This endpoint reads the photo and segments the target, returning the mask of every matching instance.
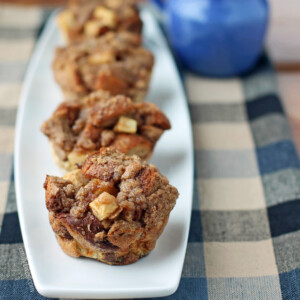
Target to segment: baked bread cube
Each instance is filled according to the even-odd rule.
[[[74,257],[84,256],[98,260],[107,264],[116,265],[124,265],[133,263],[145,256],[155,248],[157,240],[163,231],[168,221],[169,215],[175,204],[179,193],[158,170],[155,166],[149,165],[136,156],[128,156],[111,148],[103,148],[99,151],[87,157],[81,168],[66,174],[63,178],[47,175],[44,185],[46,192],[46,206],[49,212],[50,223],[60,246],[65,253]]]
[[[80,43],[76,43],[65,47],[57,48],[53,63],[53,67],[55,79],[62,89],[66,99],[76,99],[88,94],[93,91],[101,90],[110,92],[113,95],[122,94],[132,98],[133,102],[139,102],[143,100],[147,92],[154,62],[153,55],[147,50],[141,46],[141,38],[139,36],[125,32],[119,33],[114,33],[110,32],[101,37]]]
[[[59,13],[57,20],[58,25],[64,38],[68,43],[73,42],[81,42],[88,39],[98,37],[108,32],[130,32],[138,34],[141,34],[142,28],[142,23],[136,6],[133,1],[125,0],[70,0],[66,9]]]
[[[107,93],[97,91],[79,101],[68,101],[60,104],[51,117],[43,123],[41,130],[49,139],[53,152],[55,162],[61,167],[66,170],[72,170],[85,159],[87,155],[98,150],[102,147],[106,147],[111,146],[120,151],[129,155],[136,154],[144,160],[148,160],[150,158],[155,145],[164,131],[170,129],[170,123],[166,116],[154,104],[145,102],[139,103],[132,102],[130,98],[122,95],[112,96]]]

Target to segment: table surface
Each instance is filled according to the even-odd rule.
[[[297,32],[300,32],[300,4],[299,0],[290,0],[287,7],[284,6],[284,1],[278,0],[270,0],[272,10],[270,26],[266,44],[275,66],[277,70],[278,87],[282,97],[285,107],[290,119],[290,123],[295,137],[295,141],[298,147],[299,152],[300,154],[300,114],[297,113],[300,107],[300,102],[297,97],[300,93],[300,41],[297,36]],[[297,248],[289,248],[292,243],[287,242],[293,240],[294,235],[290,234],[288,236],[284,235],[285,240],[280,238],[281,243],[276,244],[277,250],[273,250],[273,246],[270,245],[270,239],[261,241],[258,243],[250,243],[245,244],[244,242],[239,243],[228,242],[230,243],[203,243],[206,250],[203,249],[200,251],[198,245],[200,245],[199,239],[194,238],[197,243],[195,248],[189,247],[190,251],[195,251],[191,249],[196,249],[200,252],[189,252],[192,254],[188,263],[191,265],[196,265],[195,269],[204,270],[205,259],[209,260],[209,267],[208,271],[210,283],[210,288],[212,288],[213,284],[211,284],[213,277],[215,281],[220,274],[223,279],[224,276],[235,277],[244,277],[244,270],[247,270],[247,274],[251,274],[254,276],[264,274],[278,274],[275,261],[274,253],[280,258],[281,252],[280,248],[283,242],[285,243],[284,251],[291,251]],[[226,216],[231,210],[232,222],[231,224],[237,224],[237,220],[244,222],[244,219],[237,216],[240,209],[242,213],[241,215],[244,216],[245,207],[236,206],[236,205],[245,204],[255,207],[255,212],[262,211],[257,209],[257,207],[263,207],[263,215],[257,215],[265,217],[261,224],[266,224],[261,228],[266,228],[269,233],[269,223],[265,210],[272,216],[273,220],[278,219],[278,209],[282,210],[284,215],[287,211],[286,220],[291,219],[291,215],[292,209],[285,210],[280,207],[287,207],[281,205],[264,207],[267,205],[267,199],[263,191],[267,191],[266,195],[271,199],[276,194],[276,198],[282,195],[277,193],[283,192],[283,194],[288,190],[292,193],[296,192],[297,196],[299,192],[296,182],[294,181],[298,178],[295,174],[287,177],[296,179],[289,182],[283,182],[287,187],[282,189],[271,188],[270,183],[260,180],[250,181],[256,197],[253,197],[253,194],[249,193],[248,198],[257,199],[254,201],[237,201],[238,197],[243,199],[248,195],[244,195],[242,180],[238,181],[234,180],[226,180],[226,186],[237,187],[242,187],[236,191],[238,192],[233,194],[227,193],[227,197],[231,202],[226,202],[223,197],[227,190],[221,185],[219,180],[213,180],[217,178],[211,178],[208,180],[200,180],[197,178],[196,182],[199,182],[196,189],[200,192],[206,188],[201,189],[200,184],[207,188],[208,196],[206,197],[196,192],[196,203],[198,203],[201,198],[201,204],[205,211],[208,207],[208,212],[205,212],[203,216],[205,232],[209,233],[211,224],[216,224],[218,223],[211,223],[210,220],[221,220],[222,222],[218,224],[223,224],[222,218],[224,214],[220,213],[220,208],[226,211]],[[24,50],[22,53],[16,53],[13,43],[7,43],[4,41],[6,47],[0,47],[0,57],[13,60],[17,57],[19,60],[27,61],[30,55],[34,41],[33,39],[28,45],[22,40],[22,46]],[[13,205],[8,207],[12,213],[6,214],[1,213],[5,211],[6,201],[1,201],[1,199],[9,199],[13,200],[15,196],[11,188],[13,181],[6,180],[5,182],[0,182],[0,223],[1,225],[3,216],[8,217],[15,216],[17,221],[16,209]],[[3,152],[5,148],[5,153],[13,153],[13,125],[14,121],[13,117],[8,114],[4,114],[12,126],[5,128],[5,132],[11,131],[11,134],[0,134],[0,148],[2,147]],[[21,84],[16,85],[16,87],[10,83],[10,89],[6,90],[2,89],[1,93],[10,97],[13,102],[6,104],[5,100],[5,96],[0,99],[2,99],[1,103],[4,108],[8,105],[14,109],[13,114],[17,105]],[[5,0],[10,4],[15,3],[22,4],[26,3],[31,5],[36,4],[48,4],[56,5],[61,4],[66,1],[60,0],[9,0],[11,1]],[[243,139],[239,139],[240,145],[244,149],[245,145],[248,145],[249,141],[253,141],[252,134],[253,130],[261,128],[259,127],[252,128],[251,131],[245,131],[243,126],[237,126],[236,131],[232,132],[242,133]],[[226,146],[226,140],[219,138],[214,139],[206,139],[207,144],[201,144],[202,141],[198,140],[199,149],[201,149],[205,146],[209,150],[215,147],[222,147]],[[214,86],[207,84],[207,81],[203,80],[201,82],[194,80],[194,87],[196,91],[201,88],[201,92],[206,92],[206,95],[211,95]],[[232,253],[232,246],[236,251],[236,255],[232,256],[230,254],[231,259],[224,260],[228,264],[224,267],[222,266],[223,260],[221,260],[216,264],[213,263],[216,257],[224,257],[224,253]],[[269,295],[265,299],[269,297],[276,299],[269,293],[273,293],[279,296],[278,290],[274,286],[275,286],[279,287],[278,279],[273,279],[277,282],[273,287],[268,281],[265,283],[271,287],[265,291]],[[10,178],[10,160],[8,163],[0,161],[1,168],[5,170],[0,175],[3,174],[4,178]],[[21,237],[13,243],[13,247],[19,247],[19,255],[15,255],[15,257],[26,257],[23,249]],[[259,253],[258,257],[265,260],[265,264],[261,263],[258,264],[258,268],[256,268],[257,265],[251,261],[251,253]],[[232,92],[232,88],[234,88],[237,98],[239,98],[239,92],[242,88],[234,79],[229,91]],[[33,23],[38,14],[32,13],[30,18],[24,19],[20,19],[20,25],[29,22]],[[207,132],[210,134],[213,132],[208,130],[207,124],[201,124],[196,122],[196,129]],[[205,161],[210,158],[210,154],[214,151],[202,151],[202,161]],[[281,256],[286,258],[282,260],[281,265],[285,266],[289,264],[289,257],[295,258],[297,257],[292,255],[290,256]],[[232,286],[232,282],[235,282],[236,293],[238,291],[237,284],[239,286],[243,283],[236,278],[234,280],[230,280],[230,286]],[[226,99],[226,89],[222,86],[220,91],[217,92],[218,95],[222,94],[222,99]],[[194,211],[197,212],[195,224],[200,220],[199,206],[197,206]],[[190,227],[195,231],[193,237],[199,237],[199,232],[198,227],[194,226]],[[267,130],[267,135],[258,135],[263,139],[267,140],[270,135]],[[222,132],[223,128],[219,128],[218,126],[210,127],[215,129],[217,132]],[[14,24],[15,20],[11,18],[9,19],[5,19],[6,22]],[[221,288],[214,290],[216,291],[210,290],[212,292],[218,292],[221,290],[225,290],[222,284]],[[206,253],[203,259],[199,260],[198,258],[201,253]],[[211,197],[215,197],[212,199],[220,199],[223,201],[208,201]],[[211,162],[214,162],[217,156],[211,155]],[[25,272],[27,270],[25,264],[23,263],[24,274],[27,276]],[[265,184],[268,188],[263,190],[261,184]],[[294,160],[298,162],[297,156],[294,151]],[[10,235],[3,235],[7,241],[10,237]],[[251,288],[251,280],[249,281],[244,281],[250,284],[248,287],[253,291]],[[6,218],[6,225],[9,221],[12,225],[11,219]],[[260,222],[257,222],[257,227],[253,227],[260,229]],[[185,273],[186,277],[191,277],[191,273]],[[218,152],[227,155],[227,151],[220,151]],[[290,223],[285,221],[280,227],[281,228],[285,227],[282,225]],[[284,133],[286,131],[278,130],[278,134]],[[294,208],[295,214],[294,219],[297,219],[296,210]],[[247,170],[251,170],[251,167],[245,167],[246,172]],[[213,191],[222,192],[222,197],[219,193],[214,193]],[[231,205],[230,208],[226,207],[226,203]],[[243,245],[248,245],[244,248],[238,248]],[[257,289],[256,292],[261,294],[261,290]],[[281,155],[284,159],[289,155]],[[292,201],[288,201],[286,205],[290,205]],[[214,203],[215,207],[210,207],[211,203]],[[13,262],[9,262],[8,266],[12,266]],[[260,268],[261,265],[265,265],[268,267]],[[216,137],[216,131],[211,135]],[[209,217],[213,212],[214,218]],[[264,253],[271,253],[271,255],[264,255]],[[255,262],[259,261],[255,255]],[[226,127],[227,129],[232,130],[232,127]],[[255,154],[258,158],[256,151],[252,150]],[[259,251],[254,249],[263,249],[263,251]],[[246,259],[244,265],[244,258],[247,258],[249,256],[248,260]],[[20,266],[21,262],[16,264],[16,266]],[[274,88],[272,91],[273,93],[276,86],[274,83]],[[11,272],[14,272],[14,268],[11,268]],[[20,271],[20,269],[16,269],[16,273]],[[234,273],[226,273],[228,269],[229,271]],[[10,156],[1,155],[5,158]],[[16,71],[13,68],[14,76]],[[275,240],[280,241],[276,236]],[[218,288],[222,281],[218,281],[219,283]],[[227,98],[229,93],[227,88]],[[227,161],[226,159],[222,159],[221,161]],[[269,165],[273,165],[272,160]],[[255,220],[252,216],[250,220]],[[222,232],[221,227],[217,227]],[[259,236],[260,232],[254,236]],[[219,269],[217,265],[222,265]],[[11,51],[12,55],[7,54]],[[201,110],[194,109],[196,112]],[[23,15],[23,9],[20,14]],[[208,101],[213,101],[213,99],[209,99]],[[277,178],[275,175],[271,178]],[[199,289],[202,287],[199,283]],[[258,90],[256,85],[255,91]],[[276,179],[273,183],[277,183]],[[12,194],[8,198],[8,194]],[[24,275],[20,278],[24,279]],[[18,280],[18,282],[22,282],[22,280]],[[14,280],[12,284],[16,284]],[[257,299],[261,296],[257,295]],[[295,12],[298,12],[298,17]],[[5,53],[2,49],[5,48]],[[240,197],[240,192],[243,197]],[[248,120],[249,116],[245,118]],[[222,246],[227,245],[226,248]],[[203,159],[204,156],[207,159]],[[197,197],[199,194],[199,200]],[[286,195],[284,199],[287,199]],[[242,251],[239,249],[245,249]],[[262,103],[263,100],[259,102]],[[216,186],[219,188],[214,188]],[[14,288],[15,291],[16,286]]]

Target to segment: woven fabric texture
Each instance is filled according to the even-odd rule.
[[[193,126],[195,151],[195,176],[192,218],[186,257],[179,289],[176,293],[165,299],[210,299],[214,300],[249,299],[273,300],[282,299],[300,300],[300,162],[292,139],[290,130],[277,89],[275,74],[267,58],[263,56],[253,71],[242,77],[223,80],[205,78],[190,74],[183,74],[188,97]],[[15,119],[22,82],[31,53],[47,15],[45,11],[37,7],[23,8],[1,4],[0,9],[0,299],[45,299],[36,292],[32,281],[25,254],[19,224],[15,199],[13,165],[13,146]]]

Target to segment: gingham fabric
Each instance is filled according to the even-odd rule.
[[[184,75],[193,123],[196,161],[195,170],[194,198],[190,234],[182,277],[178,291],[166,299],[212,299],[216,300],[239,299],[288,299],[295,300],[300,299],[300,164],[292,139],[289,126],[277,91],[274,73],[267,59],[262,58],[253,72],[241,78],[222,80],[205,79],[189,74]],[[0,299],[44,299],[36,291],[32,281],[23,246],[16,207],[12,164],[14,129],[15,118],[22,81],[28,60],[46,14],[39,8],[22,8],[0,5],[0,225]]]

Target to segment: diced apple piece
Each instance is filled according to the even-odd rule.
[[[118,205],[115,197],[106,192],[104,192],[94,200],[89,205],[92,210],[92,211],[96,218],[97,218],[101,221],[108,218],[118,209]]]
[[[98,6],[94,11],[94,17],[100,20],[103,26],[106,26],[112,28],[116,26],[116,22],[117,20],[116,15],[113,11],[102,6]]]
[[[72,28],[73,27],[75,23],[75,19],[73,14],[71,11],[65,10],[58,15],[57,20],[58,26],[60,27],[62,34],[66,41],[69,41],[69,33],[68,35],[70,28]]]
[[[72,153],[68,154],[68,160],[71,166],[75,166],[77,164],[81,163],[86,159],[87,155],[88,154],[82,154],[75,152],[70,152]]]
[[[101,22],[98,20],[89,20],[91,21],[87,21],[84,27],[84,32],[86,36],[91,37],[96,37],[99,33],[101,29],[103,26],[102,22]]]
[[[64,10],[66,11],[63,11],[58,15],[57,20],[58,23],[61,28],[61,29],[65,30],[73,26],[75,22],[75,20],[74,16],[72,12],[68,10]]]
[[[63,176],[63,179],[71,181],[76,187],[80,187],[88,183],[89,180],[83,176],[82,172],[79,168],[68,173]]]
[[[115,125],[114,130],[115,132],[132,133],[136,133],[137,131],[137,121],[133,119],[127,117],[121,116],[119,119],[117,124]]]
[[[89,63],[94,64],[100,64],[109,63],[115,61],[115,57],[112,53],[108,52],[103,52],[101,53],[95,53],[91,55],[90,55],[88,59]]]

